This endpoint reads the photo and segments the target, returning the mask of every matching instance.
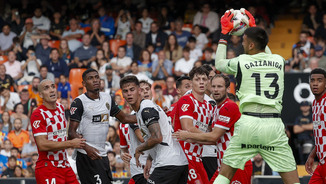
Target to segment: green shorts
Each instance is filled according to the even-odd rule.
[[[291,148],[288,144],[288,138],[285,133],[284,125],[281,118],[262,118],[251,116],[246,115],[242,115],[241,117],[235,125],[234,134],[230,141],[230,143],[225,152],[223,158],[223,163],[230,166],[234,168],[239,168],[243,170],[246,162],[250,159],[254,157],[258,152],[273,170],[273,171],[280,172],[287,172],[292,171],[296,169],[296,165]]]

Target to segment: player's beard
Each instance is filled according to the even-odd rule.
[[[216,102],[218,104],[225,100],[227,94],[225,93],[224,95],[217,99],[214,99]]]

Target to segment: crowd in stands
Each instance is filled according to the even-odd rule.
[[[64,105],[67,119],[69,119],[69,106],[72,101],[71,88],[69,74],[72,69],[81,68],[93,68],[99,71],[101,79],[101,90],[113,96],[120,108],[126,113],[130,113],[131,109],[122,97],[119,84],[120,78],[126,75],[135,75],[141,80],[147,80],[152,86],[155,102],[163,108],[167,108],[178,99],[175,87],[175,80],[182,75],[187,75],[194,66],[209,65],[218,73],[215,68],[215,53],[217,48],[220,30],[220,16],[229,8],[239,9],[244,6],[255,16],[257,26],[263,27],[269,32],[277,13],[276,4],[283,1],[257,1],[251,0],[236,2],[213,1],[213,3],[196,1],[156,1],[126,0],[122,2],[118,1],[73,1],[57,3],[45,0],[39,1],[25,0],[18,4],[8,2],[0,16],[0,102],[1,110],[0,137],[0,174],[2,178],[11,177],[33,177],[37,156],[37,148],[31,132],[31,125],[29,119],[32,111],[43,103],[38,93],[38,86],[41,80],[48,79],[54,81],[57,86],[60,102]],[[293,58],[286,61],[286,72],[308,72],[317,67],[326,67],[325,45],[326,35],[326,14],[321,15],[316,6],[311,5],[309,9],[309,14],[303,19],[303,31],[300,35],[300,41],[293,46]],[[114,177],[128,177],[128,167],[120,158],[120,147],[117,120],[111,118],[110,130],[107,137],[107,148],[111,168]],[[228,43],[227,58],[232,58],[243,54],[242,37],[232,36]],[[72,158],[73,150],[68,148],[68,155],[75,172],[77,172]],[[234,93],[235,82],[234,77],[230,76],[232,83]],[[261,161],[257,157],[257,167],[261,166]],[[309,40],[309,35],[316,39]]]

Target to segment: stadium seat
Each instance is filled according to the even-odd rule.
[[[8,57],[4,55],[2,56],[0,56],[0,64],[2,64],[6,62],[7,60],[8,62]]]
[[[84,91],[80,91],[83,90],[82,79],[82,73],[87,70],[83,68],[73,68],[75,69],[71,69],[69,75],[69,82],[71,86],[71,95],[73,99],[77,97],[79,94],[83,92]]]
[[[20,92],[24,89],[27,89],[31,87],[33,85],[18,85],[18,92]]]
[[[297,165],[297,169],[299,177],[308,176],[310,175],[306,172],[305,167],[305,165]]]
[[[79,29],[84,30],[84,32],[85,34],[92,29],[90,28],[92,27],[83,27],[85,28],[81,28]]]
[[[59,49],[60,45],[60,40],[52,40],[48,42],[49,47],[54,48],[55,48]]]
[[[121,40],[113,39],[109,41],[109,46],[115,57],[117,55],[118,49],[119,47],[125,45],[126,43],[126,41],[125,40]]]
[[[184,24],[182,28],[183,31],[193,32],[192,31],[193,24]]]

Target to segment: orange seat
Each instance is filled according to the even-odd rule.
[[[86,69],[84,68],[73,68],[75,69],[71,69],[69,75],[69,82],[71,86],[71,95],[74,100],[78,95],[84,91],[85,90],[81,91],[82,88],[83,90],[82,79],[82,75],[85,70],[86,72]]]
[[[60,45],[60,40],[52,40],[48,42],[49,47],[54,48],[55,48],[59,49]]]
[[[192,32],[192,30],[193,24],[184,24],[182,28],[182,30]]]
[[[83,27],[85,28],[81,28],[79,29],[84,30],[84,32],[85,34],[92,29],[90,28],[92,27]]]
[[[27,89],[31,87],[33,85],[18,85],[18,92],[20,92],[24,89]]]
[[[8,61],[8,56],[4,55],[3,55],[1,56],[0,57],[0,64],[3,64]]]
[[[124,46],[126,44],[126,40],[119,40],[113,39],[109,41],[109,46],[115,57],[117,55],[118,49],[120,46]]]

